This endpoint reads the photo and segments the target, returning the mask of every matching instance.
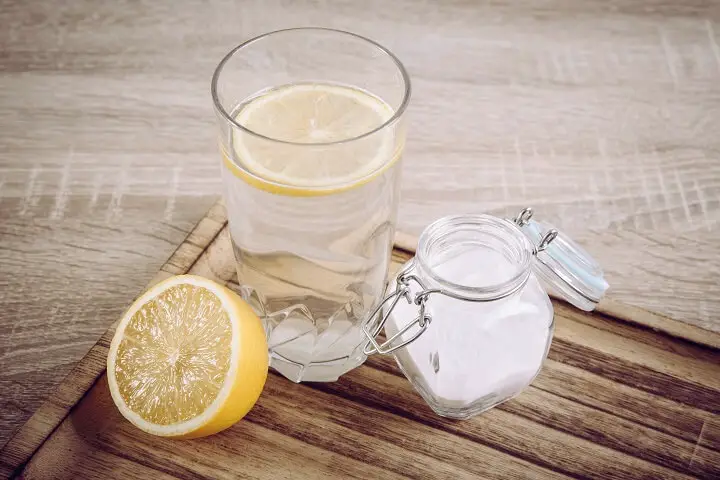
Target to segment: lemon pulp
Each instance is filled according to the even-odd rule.
[[[184,275],[169,278],[150,289],[133,304],[120,322],[112,342],[108,356],[108,382],[113,399],[123,416],[146,432],[171,437],[195,437],[211,434],[226,428],[244,416],[255,403],[264,385],[268,366],[267,344],[261,322],[246,303],[230,290],[202,277]]]
[[[183,422],[195,417],[206,409],[218,395],[228,371],[231,351],[232,327],[229,318],[216,296],[204,288],[186,284],[172,287],[141,307],[126,326],[124,336],[119,346],[116,362],[117,379],[121,394],[127,406],[146,421],[161,425]]]

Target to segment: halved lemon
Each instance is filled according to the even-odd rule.
[[[231,153],[224,152],[226,165],[235,175],[257,187],[276,193],[291,195],[314,195],[332,193],[362,184],[382,172],[399,158],[404,144],[401,131],[393,126],[370,133],[390,120],[394,113],[393,108],[381,99],[361,89],[335,84],[303,83],[284,86],[264,91],[247,101],[234,116],[237,123],[260,136],[238,129],[233,129]]]
[[[149,433],[167,437],[190,438],[208,435],[227,428],[242,418],[256,402],[264,386],[268,368],[268,350],[263,326],[251,308],[234,292],[206,278],[181,274],[157,284],[135,301],[120,321],[110,347],[107,362],[107,375],[112,398],[123,416],[139,428]]]

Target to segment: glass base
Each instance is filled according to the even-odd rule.
[[[270,352],[270,366],[285,377],[290,380],[296,383],[305,382],[330,382],[337,381],[340,376],[363,364],[367,357],[363,356],[353,361],[347,358],[323,362],[312,363],[307,365],[303,365],[286,358],[276,352]]]
[[[361,318],[365,311],[361,303],[322,302],[316,297],[308,296],[297,298],[298,302],[281,308],[264,298],[258,291],[246,286],[240,286],[240,293],[242,297],[256,313],[263,324],[267,340],[271,368],[275,370],[293,382],[334,382],[342,375],[364,363],[366,357],[363,353],[365,335],[360,327]]]

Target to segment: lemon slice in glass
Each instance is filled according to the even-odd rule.
[[[332,193],[365,183],[392,165],[402,151],[402,142],[396,141],[397,132],[391,126],[377,129],[393,117],[394,110],[380,98],[357,88],[333,84],[308,83],[289,85],[267,90],[247,101],[235,115],[236,122],[253,133],[234,128],[232,140],[233,160],[226,157],[226,164],[233,173],[257,187],[277,193],[293,195],[312,195]]]
[[[268,367],[268,353],[264,330],[259,319],[245,302],[232,291],[203,277],[183,275],[170,278],[156,285],[136,300],[120,321],[110,347],[107,362],[107,374],[111,395],[122,415],[142,430],[152,434],[170,437],[189,438],[204,436],[223,430],[242,418],[256,402],[265,383]]]

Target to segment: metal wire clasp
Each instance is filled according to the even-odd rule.
[[[364,355],[371,355],[376,353],[388,354],[411,343],[425,332],[432,319],[426,311],[425,305],[428,295],[434,292],[434,290],[428,290],[420,279],[415,275],[408,274],[412,263],[396,276],[396,289],[386,296],[368,317],[368,321],[363,323],[362,329],[368,341],[363,350]],[[410,304],[416,304],[419,308],[419,315],[381,345],[375,338],[383,328],[393,310],[400,299],[404,299]],[[416,325],[419,327],[411,337],[396,344],[396,340]],[[419,285],[422,290],[412,299],[410,293],[410,282],[414,282]],[[371,329],[371,325],[377,316],[381,317]]]
[[[426,313],[426,302],[429,296],[436,293],[459,300],[474,302],[492,302],[512,295],[524,287],[527,278],[512,289],[495,296],[484,298],[469,297],[452,291],[438,288],[428,289],[419,277],[410,273],[414,267],[412,261],[397,275],[395,289],[385,297],[371,313],[362,325],[362,330],[368,340],[363,349],[364,355],[371,355],[376,353],[388,354],[411,343],[424,333],[432,320],[431,314]],[[378,343],[375,337],[382,331],[392,311],[401,299],[419,307],[419,312],[415,319],[383,343]],[[558,231],[554,229],[549,229],[537,245],[533,245],[532,253],[539,262],[547,263],[538,257],[538,253],[544,251],[558,235]],[[520,228],[527,224],[533,215],[532,208],[524,208],[514,219],[508,219]],[[408,339],[398,342],[399,338],[417,325],[417,330]],[[411,298],[410,287],[412,281],[420,287],[420,291]]]
[[[558,231],[555,229],[549,229],[540,241],[538,245],[534,246],[533,253],[536,257],[539,252],[543,252],[558,235]],[[511,221],[521,228],[527,224],[535,213],[531,207],[526,207]]]

